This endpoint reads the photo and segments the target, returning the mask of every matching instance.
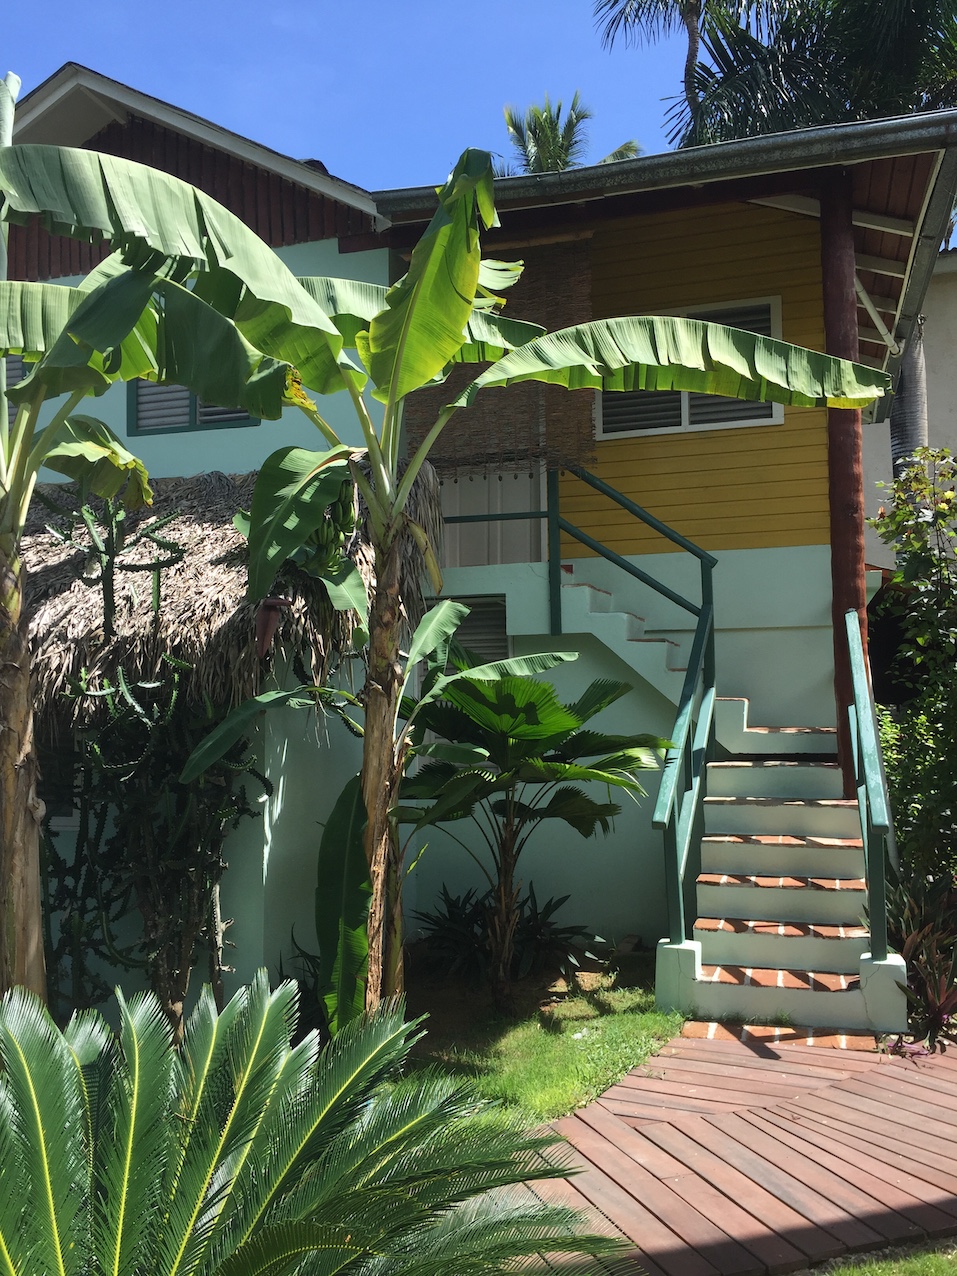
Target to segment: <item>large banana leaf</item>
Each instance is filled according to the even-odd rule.
[[[861,407],[890,391],[890,377],[882,372],[739,329],[681,317],[628,317],[594,321],[554,332],[506,354],[471,383],[454,402],[467,407],[481,389],[531,380],[557,384],[569,389],[638,390],[678,390],[803,406]]]
[[[327,508],[339,495],[343,481],[349,478],[348,462],[355,450],[342,446],[323,452],[313,452],[294,447],[281,448],[264,461],[257,481],[250,513],[249,542],[249,596],[254,599],[262,598],[269,592],[279,568],[292,553],[303,544],[324,519]]]
[[[52,232],[86,239],[104,237],[124,253],[126,263],[154,271],[169,262],[183,274],[190,269],[206,271],[213,267],[232,279],[237,294],[242,293],[242,315],[236,317],[248,340],[267,355],[296,364],[309,386],[321,394],[343,387],[343,376],[362,379],[342,353],[342,340],[334,325],[275,254],[253,231],[214,199],[179,179],[128,160],[87,150],[29,145],[0,148],[0,185],[5,197],[3,216],[8,220],[25,224],[35,213]],[[309,347],[310,360],[300,358]]]
[[[357,349],[359,334],[368,330],[371,323],[386,307],[389,290],[383,285],[326,277],[301,277],[299,282],[330,316],[340,332],[345,346],[350,349]],[[460,347],[449,359],[448,364],[486,362],[499,359],[506,353],[544,334],[545,330],[539,325],[503,316],[491,308],[473,308],[466,324]],[[512,283],[511,277],[503,271],[505,278]],[[508,263],[495,263],[504,268]]]
[[[133,510],[152,504],[152,492],[149,486],[147,471],[141,461],[129,452],[103,422],[87,416],[73,415],[61,424],[48,443],[42,461],[44,465],[76,481],[83,490],[105,498],[121,497],[126,509]]]
[[[491,159],[485,151],[466,150],[445,185],[438,190],[439,208],[416,246],[406,276],[388,291],[385,309],[372,320],[367,343],[359,352],[373,380],[376,398],[395,401],[432,380],[458,352],[472,310],[478,284],[481,253],[479,238],[479,222],[487,227],[496,224]]]
[[[319,846],[315,913],[320,962],[319,978],[320,992],[324,1000],[329,1030],[335,1034],[364,1010],[368,954],[367,918],[371,894],[369,871],[364,849],[364,835],[367,818],[362,795],[361,778],[357,775],[346,784],[327,821]]]

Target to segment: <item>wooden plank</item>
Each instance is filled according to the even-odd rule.
[[[683,1163],[687,1168],[714,1187],[815,1262],[839,1255],[844,1247],[828,1232],[818,1227],[739,1169],[732,1166],[676,1124],[662,1122],[644,1127],[645,1136]],[[714,1141],[720,1142],[716,1132],[707,1127],[708,1133],[716,1135]]]
[[[892,1108],[887,1105],[871,1104],[852,1095],[846,1096],[829,1089],[826,1093],[812,1092],[782,1107],[819,1113],[845,1123],[852,1128],[861,1128],[881,1137],[903,1143],[913,1151],[919,1150],[922,1156],[929,1155],[939,1159],[939,1167],[950,1173],[957,1174],[957,1152],[952,1141],[935,1136],[907,1123],[894,1121]],[[847,1101],[858,1098],[857,1104]]]
[[[817,1067],[795,1062],[747,1058],[743,1056],[733,1062],[722,1060],[718,1066],[721,1074],[734,1078],[745,1084],[756,1084],[756,1076],[763,1073],[776,1084],[784,1078],[788,1084],[800,1085],[805,1089],[828,1085],[847,1078],[851,1075],[848,1071],[838,1068]],[[670,1072],[674,1068],[682,1073],[703,1072],[714,1075],[716,1068],[714,1058],[709,1059],[707,1049],[699,1049],[677,1052],[668,1056],[658,1055],[655,1059],[663,1059],[662,1066]]]
[[[928,1235],[948,1234],[957,1228],[957,1201],[952,1202],[954,1212],[948,1213],[926,1201],[926,1183],[898,1169],[891,1170],[887,1162],[877,1156],[861,1156],[860,1147],[848,1148],[831,1133],[801,1125],[775,1111],[747,1114],[746,1121],[767,1130],[787,1146],[798,1149],[809,1146],[815,1149],[814,1155],[822,1165],[854,1184]]]
[[[936,1136],[941,1134],[942,1122],[946,1129],[945,1138],[950,1136],[951,1119],[944,1120],[941,1110],[886,1089],[883,1094],[862,1082],[852,1081],[838,1083],[829,1093],[835,1100],[847,1106],[878,1117],[884,1117],[890,1112],[901,1112],[902,1119],[899,1123],[914,1131]]]
[[[670,1083],[707,1084],[710,1089],[734,1091],[755,1096],[751,1087],[759,1087],[762,1099],[787,1098],[795,1097],[809,1088],[828,1084],[827,1079],[816,1077],[803,1077],[783,1072],[774,1072],[765,1068],[745,1068],[727,1064],[719,1069],[706,1063],[675,1057],[663,1063],[658,1079]],[[632,1072],[622,1079],[621,1086],[643,1088],[644,1082],[655,1079],[645,1074]]]
[[[533,1193],[544,1202],[569,1208],[581,1213],[584,1217],[587,1230],[624,1241],[628,1240],[621,1231],[570,1183],[565,1179],[540,1179],[529,1185]],[[626,1276],[633,1264],[636,1276],[645,1271],[650,1276],[668,1276],[639,1249],[635,1248],[624,1252],[620,1258],[613,1260],[603,1260],[602,1265],[615,1272],[617,1276]]]
[[[881,1237],[871,1229],[865,1227],[826,1196],[779,1166],[734,1136],[738,1128],[735,1117],[721,1117],[691,1122],[681,1119],[674,1123],[717,1156],[747,1175],[753,1182],[761,1184],[779,1200],[807,1220],[839,1241],[842,1249],[870,1248],[881,1243]]]
[[[661,1096],[657,1099],[652,1094],[644,1103],[636,1096],[632,1098],[623,1098],[614,1093],[606,1092],[599,1101],[610,1110],[623,1117],[647,1120],[667,1120],[677,1114],[692,1115],[706,1115],[720,1108],[724,1110],[734,1110],[735,1104],[717,1104],[706,1101],[672,1096]]]
[[[905,1076],[895,1076],[888,1070],[882,1070],[878,1076],[874,1074],[840,1084],[842,1092],[847,1090],[880,1100],[885,1096],[896,1107],[950,1126],[957,1126],[957,1091],[946,1097],[938,1092],[919,1089]]]
[[[788,1065],[798,1063],[808,1067],[845,1072],[867,1072],[880,1064],[881,1055],[849,1050],[836,1050],[820,1047],[804,1047],[794,1044],[772,1045],[757,1041],[746,1043],[729,1040],[704,1041],[694,1038],[679,1038],[672,1046],[680,1053],[689,1050],[707,1050],[717,1056],[736,1055],[735,1061],[748,1059],[767,1063]]]
[[[836,1138],[843,1144],[858,1151],[862,1157],[875,1158],[880,1164],[882,1157],[887,1166],[934,1187],[938,1193],[930,1198],[933,1204],[945,1212],[949,1212],[951,1204],[957,1205],[957,1175],[942,1166],[941,1159],[915,1148],[905,1141],[895,1139],[887,1135],[871,1131],[856,1124],[849,1124],[824,1114],[791,1110],[777,1114],[783,1118],[815,1131],[832,1140]]]
[[[713,1219],[720,1219],[723,1228],[761,1261],[770,1273],[782,1273],[796,1270],[806,1264],[805,1255],[755,1217],[651,1141],[595,1103],[576,1113],[576,1117],[626,1153],[636,1165],[644,1167],[697,1209]]]
[[[653,1175],[638,1165],[623,1151],[580,1120],[570,1117],[555,1123],[555,1127],[584,1158],[635,1197],[663,1223],[725,1276],[755,1276],[764,1271],[764,1266],[719,1227]]]
[[[575,1188],[587,1199],[661,1268],[669,1276],[716,1276],[717,1270],[666,1227],[627,1192],[596,1167],[590,1166],[575,1176]]]
[[[883,1206],[873,1197],[825,1167],[810,1147],[797,1148],[776,1137],[776,1132],[762,1129],[759,1124],[737,1116],[711,1118],[710,1123],[723,1133],[729,1134],[751,1154],[756,1155],[817,1195],[824,1206],[811,1202],[819,1212],[813,1219],[835,1233],[851,1249],[875,1247],[882,1243],[915,1240],[922,1234],[914,1225]],[[834,1222],[824,1221],[831,1216]]]
[[[721,1086],[719,1078],[695,1079],[686,1080],[680,1077],[641,1077],[630,1074],[608,1090],[605,1097],[612,1095],[625,1100],[648,1101],[653,1096],[673,1096],[680,1099],[694,1099],[709,1104],[747,1106],[757,1101],[764,1102],[769,1094],[771,1102],[776,1097],[787,1098],[794,1097],[797,1092],[793,1088],[777,1087],[769,1092],[762,1083],[759,1093],[736,1085],[732,1082]]]

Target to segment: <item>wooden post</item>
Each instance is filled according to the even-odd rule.
[[[845,633],[844,615],[849,608],[857,611],[866,652],[867,627],[864,561],[864,507],[861,414],[860,410],[829,408],[828,413],[828,476],[832,593],[832,619],[839,760],[843,771],[845,797],[857,795],[847,711],[853,697],[850,665]],[[821,189],[821,250],[826,353],[856,362],[859,356],[851,173],[846,170],[834,170]]]

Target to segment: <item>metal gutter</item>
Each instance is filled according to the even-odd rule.
[[[947,149],[957,145],[957,110],[951,109],[922,114],[807,129],[692,148],[555,173],[496,179],[496,202],[501,209],[531,208],[544,204],[580,203],[620,195],[687,185],[698,186],[713,182],[840,164],[847,165],[885,157]],[[416,220],[416,214],[428,217],[435,204],[435,189],[432,185],[372,192],[380,213],[393,220]]]

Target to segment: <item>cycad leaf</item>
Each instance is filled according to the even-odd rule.
[[[94,1221],[96,1250],[103,1273],[113,1276],[147,1269],[157,1234],[156,1223],[164,1208],[161,1190],[177,1133],[168,1119],[175,1091],[177,1058],[171,1046],[169,1023],[153,997],[138,996],[128,1006],[120,994],[120,1062],[113,1072],[111,1090],[112,1138],[102,1141],[98,1167],[103,1195],[98,1198]]]
[[[367,819],[360,778],[356,776],[349,780],[339,796],[323,831],[318,854],[318,881],[315,898],[316,927],[320,958],[319,987],[324,1000],[329,1030],[334,1034],[363,1011],[368,957],[367,919],[371,893],[371,885],[364,847],[364,836]]]
[[[466,150],[444,186],[438,190],[439,207],[414,250],[407,275],[388,291],[385,309],[374,318],[369,328],[367,365],[379,399],[398,399],[432,380],[459,351],[472,310],[478,282],[481,253],[479,238],[480,222],[487,227],[495,224],[491,158],[485,151]]]
[[[303,1269],[311,1276],[335,1276],[361,1257],[364,1249],[355,1243],[347,1229],[301,1223],[285,1223],[264,1229],[237,1249],[232,1255],[216,1268],[213,1276],[279,1276],[296,1268],[307,1258],[308,1262]]]
[[[795,405],[859,408],[890,391],[888,374],[743,330],[681,317],[627,317],[594,321],[551,333],[509,353],[476,378],[454,402],[461,407],[471,403],[480,389],[533,380],[557,384],[569,389],[589,388],[618,391],[679,390]]]
[[[88,1211],[91,1194],[85,1135],[88,1127],[78,1069],[68,1046],[36,996],[16,986],[0,1001],[0,1064],[4,1073],[10,1139],[30,1185],[30,1208],[22,1211],[23,1234],[16,1238],[31,1270],[55,1276],[78,1276],[89,1269]]]
[[[285,447],[275,452],[263,463],[256,482],[250,514],[249,539],[249,598],[256,600],[267,595],[281,565],[302,545],[324,520],[328,506],[338,498],[344,481],[349,478],[348,461],[355,449],[340,446],[327,451],[315,452],[296,447]]]
[[[152,504],[152,494],[146,469],[140,461],[129,452],[103,422],[89,416],[73,415],[61,425],[48,445],[42,461],[45,466],[74,480],[86,491],[105,498],[121,497],[126,508],[133,510]]]

